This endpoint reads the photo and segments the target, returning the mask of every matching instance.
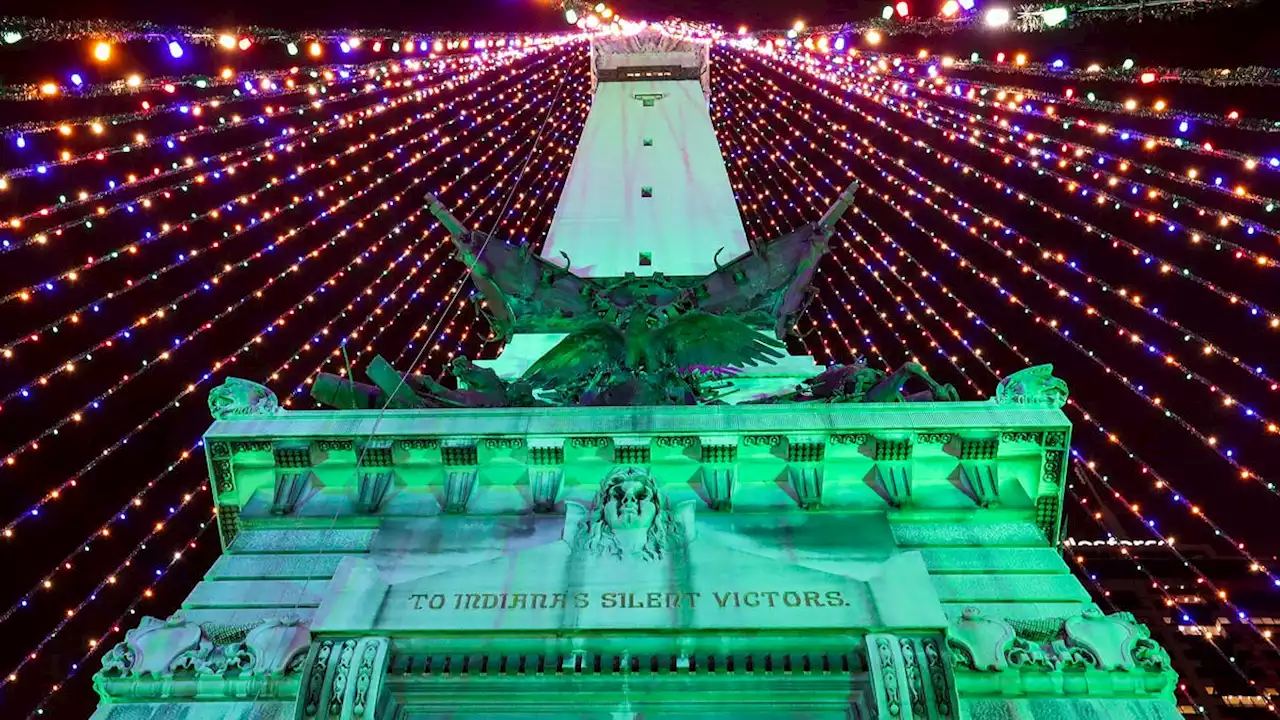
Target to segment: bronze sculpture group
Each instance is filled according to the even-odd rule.
[[[504,338],[517,331],[568,334],[520,377],[508,380],[461,357],[449,366],[458,388],[450,388],[428,377],[399,374],[379,356],[365,369],[372,385],[322,373],[311,388],[314,398],[336,408],[488,407],[606,405],[688,405],[717,403],[743,368],[766,365],[786,355],[785,339],[812,295],[811,283],[837,220],[852,203],[857,183],[845,190],[823,218],[767,243],[753,243],[748,252],[722,266],[716,257],[716,271],[702,277],[669,278],[662,274],[607,279],[585,278],[574,273],[566,256],[564,267],[536,256],[529,245],[510,245],[464,227],[435,197],[427,195],[428,208],[449,230],[459,258],[468,266],[495,331]],[[785,394],[755,398],[748,402],[875,402],[958,399],[954,388],[934,382],[917,363],[908,363],[890,374],[859,363],[831,368]],[[920,390],[907,390],[908,383],[920,384]]]

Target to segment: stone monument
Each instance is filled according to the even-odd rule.
[[[497,360],[453,363],[454,384],[399,373],[379,357],[364,370],[369,382],[322,375],[312,393],[332,410],[285,411],[266,387],[233,378],[212,393],[205,447],[224,553],[172,618],[146,618],[106,655],[94,681],[102,700],[94,720],[157,718],[217,719],[678,718],[1177,719],[1169,657],[1129,615],[1100,613],[1057,552],[1071,426],[1062,411],[1067,389],[1046,365],[1006,377],[990,402],[963,401],[913,363],[889,372],[860,363],[824,369],[785,346],[837,218],[856,200],[856,185],[841,195],[823,218],[767,243],[746,241],[706,108],[707,46],[647,31],[592,44],[595,100],[547,241],[540,254],[465,228],[432,196],[423,200],[448,229],[506,346]]]

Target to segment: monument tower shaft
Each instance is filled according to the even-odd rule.
[[[622,277],[631,272],[637,275],[702,276],[714,272],[716,251],[726,260],[748,252],[748,243],[708,111],[709,44],[650,32],[620,37],[603,36],[591,43],[594,99],[541,256],[556,263],[568,256],[571,270],[585,277]]]
[[[706,106],[709,45],[658,28],[591,41],[595,99],[547,242],[539,254],[468,229],[434,196],[425,201],[447,228],[506,347],[494,362],[452,364],[457,387],[397,371],[379,357],[363,370],[370,383],[321,374],[311,392],[332,410],[288,411],[264,386],[231,377],[208,398],[215,421],[203,437],[223,553],[172,618],[146,618],[106,655],[93,683],[102,700],[93,720],[313,718],[388,720],[620,718],[628,719],[997,720],[1175,720],[1175,677],[1167,655],[1129,614],[1102,614],[1058,553],[1071,426],[1063,411],[1068,388],[1043,365],[1005,377],[989,401],[964,401],[911,362],[891,372],[860,363],[821,369],[784,348],[840,215],[855,201],[856,185],[841,193],[825,216],[770,241],[747,243]]]

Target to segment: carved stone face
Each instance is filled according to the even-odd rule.
[[[593,504],[592,516],[584,523],[575,545],[594,556],[611,556],[618,559],[660,560],[671,549],[674,541],[671,513],[665,506],[656,482],[645,468],[636,466],[620,466],[611,471],[602,482]]]
[[[621,479],[609,488],[604,511],[605,520],[613,530],[620,530],[646,528],[652,525],[658,513],[655,494],[643,479]]]

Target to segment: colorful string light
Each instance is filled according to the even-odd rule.
[[[1225,537],[1233,543],[1233,548],[1240,552],[1244,552],[1244,546],[1221,531],[1220,527],[1207,518],[1198,506],[1191,505],[1189,500],[1175,490],[1170,489],[1171,487],[1165,480],[1158,480],[1155,487],[1158,489],[1165,489],[1173,494],[1174,499],[1187,504],[1190,512],[1195,516],[1200,518],[1210,525],[1215,530],[1215,534]],[[1144,474],[1152,472],[1151,468],[1134,455],[1114,434],[1107,431],[1094,420],[1086,413],[1084,413],[1084,419],[1094,425],[1107,438],[1110,443],[1118,445],[1128,454],[1129,458],[1139,464]],[[1246,553],[1246,557],[1250,560],[1253,566],[1257,571],[1264,572],[1271,578],[1271,571],[1255,557],[1251,556]],[[902,252],[904,256],[914,264],[916,261],[898,245],[886,234],[883,238],[888,241]],[[1015,347],[1011,346],[997,333],[991,327],[989,323],[979,323],[993,332],[998,339],[1004,344],[1017,352]],[[921,267],[922,273],[922,277],[928,277],[933,280],[933,276]],[[968,311],[961,303],[960,308],[966,312],[969,317],[974,317],[973,311]],[[1031,359],[1018,352],[1019,357],[1025,362],[1031,363]],[[911,214],[904,209],[898,208],[900,213],[905,217],[909,217]],[[836,188],[837,189],[835,185],[829,185],[833,192]],[[754,103],[744,103],[744,105],[750,107]],[[945,291],[945,286],[944,291],[951,297],[949,291]],[[913,228],[917,226],[912,221]],[[889,196],[885,196],[886,201]],[[934,242],[938,242],[935,237]]]
[[[454,182],[461,181],[461,178],[466,176],[466,173],[470,172],[480,165],[484,161],[481,160],[476,163],[471,165],[471,167],[466,170],[465,169],[461,175],[454,178]],[[496,147],[491,148],[486,156],[495,154],[498,150],[502,149],[502,145],[507,142],[505,140]],[[384,297],[384,302],[374,309],[370,311],[370,318],[381,309],[379,308],[384,305],[387,300],[387,297]],[[416,269],[420,269],[422,265],[422,261],[415,266],[415,270],[411,270],[411,273],[407,275],[406,280],[411,277],[416,271]],[[580,102],[581,117],[585,119],[585,102]],[[495,183],[495,188],[502,187],[502,179],[498,178],[494,178],[497,183]],[[369,288],[366,288],[366,292],[358,293],[357,299],[361,299],[361,297],[365,297],[369,292]],[[560,174],[559,172],[559,177],[563,177],[563,173],[567,171],[562,168]],[[439,243],[436,246],[436,250],[443,246],[443,243]],[[513,153],[513,151],[508,151],[508,159]],[[95,642],[92,647],[96,647],[101,642]],[[78,663],[77,666],[73,666],[73,672],[78,669]],[[503,122],[503,127],[506,127],[509,122]],[[59,685],[55,685],[54,691],[59,688]],[[492,137],[493,134],[491,130],[488,137]],[[384,271],[383,275],[379,275],[379,278],[386,276]],[[465,154],[466,149],[462,149],[462,154]],[[421,215],[421,209],[416,213]],[[115,632],[118,632],[119,628],[115,628]],[[463,337],[465,337],[467,333],[463,333]],[[348,304],[348,309],[352,306]],[[426,256],[424,256],[424,261],[426,260]],[[393,291],[393,295],[388,297],[395,296]],[[492,192],[489,193],[492,195]]]

